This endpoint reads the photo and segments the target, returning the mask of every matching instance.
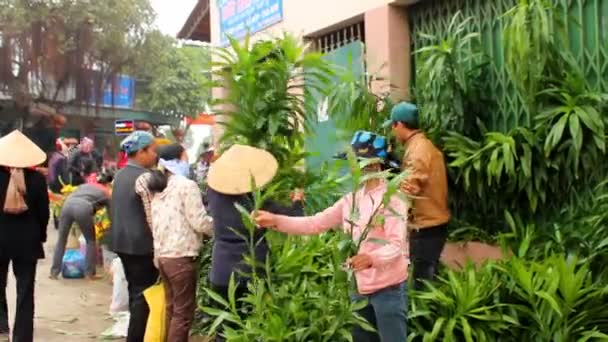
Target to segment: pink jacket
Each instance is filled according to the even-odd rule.
[[[371,294],[383,289],[400,283],[407,280],[409,259],[407,233],[407,204],[395,195],[390,201],[390,209],[380,209],[379,213],[385,217],[384,227],[373,228],[369,233],[366,240],[361,245],[360,254],[369,254],[373,260],[373,267],[356,273],[358,292],[363,295]],[[282,232],[299,235],[310,235],[322,233],[334,227],[340,226],[347,232],[350,228],[349,217],[351,216],[352,192],[342,198],[331,207],[313,216],[305,217],[297,217],[279,216],[276,229]],[[351,221],[355,221],[353,236],[357,242],[375,209],[382,204],[382,198],[386,190],[386,186],[382,185],[366,194],[361,190],[357,192],[355,202],[358,206],[358,215]],[[370,241],[370,239],[384,241],[385,243]]]

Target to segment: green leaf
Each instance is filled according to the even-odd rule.
[[[562,138],[564,130],[570,116],[566,114],[561,117],[558,121],[551,129],[546,139],[545,144],[545,155],[549,155],[554,148],[559,144]]]

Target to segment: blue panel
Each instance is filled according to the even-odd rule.
[[[221,44],[225,46],[228,42],[228,35],[238,40],[242,39],[248,32],[253,33],[258,32],[266,28],[283,20],[283,4],[282,0],[217,0],[219,11]]]
[[[352,137],[347,135],[350,133],[340,131],[330,113],[328,113],[328,117],[325,121],[321,120],[311,127],[311,132],[306,141],[306,150],[312,154],[307,160],[307,168],[317,171],[324,162],[331,162],[334,155],[347,149],[350,141]],[[336,65],[346,68],[356,76],[359,77],[364,77],[363,48],[363,43],[358,41],[346,45],[332,51],[323,56],[324,59]],[[312,91],[308,96],[307,101],[314,101],[318,106],[323,100],[322,95]],[[340,82],[337,78],[335,82]]]
[[[115,81],[114,97],[112,99],[112,88],[109,84],[104,90],[102,100],[100,105],[104,107],[133,108],[135,89],[135,81],[133,78],[126,76],[118,76]],[[92,104],[96,104],[96,99],[95,92],[94,90],[90,101]]]

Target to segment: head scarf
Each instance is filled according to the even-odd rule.
[[[153,135],[147,132],[143,131],[135,131],[127,137],[121,142],[121,150],[125,152],[128,155],[134,153],[143,149],[151,145],[154,141]]]
[[[24,173],[22,168],[10,168],[10,178],[7,189],[5,201],[3,209],[4,213],[11,214],[20,214],[28,210],[28,207],[25,201],[26,188],[25,181]]]
[[[81,142],[80,146],[80,150],[84,153],[89,153],[93,152],[94,146],[94,141],[91,139],[87,137],[84,137]]]
[[[188,178],[190,172],[190,168],[188,162],[183,160],[177,159],[166,160],[161,158],[159,161],[159,167],[166,170],[170,171],[172,174]]]

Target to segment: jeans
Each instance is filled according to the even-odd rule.
[[[246,295],[248,290],[246,284],[242,283],[237,285],[235,291],[236,308],[241,314],[241,318],[243,315],[243,303],[239,300]],[[220,295],[224,300],[228,301],[229,299],[228,286],[218,285],[212,283],[211,288],[214,292]],[[216,333],[215,342],[223,342],[227,340],[223,336],[224,327],[228,326],[236,328],[232,323],[224,321],[218,328]],[[212,305],[219,310],[229,310],[222,305],[216,302]]]
[[[186,257],[182,258],[159,258],[159,270],[165,287],[166,299],[166,309],[168,328],[167,341],[176,342],[188,342],[189,334],[194,318],[194,314],[196,307],[196,295],[197,269],[195,260],[191,257]]]
[[[17,296],[16,311],[14,322],[12,340],[14,342],[33,342],[34,318],[34,294],[37,259],[0,259],[0,333],[7,333],[9,329],[8,309],[6,293],[9,263],[12,263],[13,272],[16,279]]]
[[[128,283],[130,319],[126,342],[143,342],[149,314],[149,307],[145,299],[143,292],[148,288],[154,285],[158,280],[159,275],[158,271],[154,265],[153,256],[139,256],[123,254],[118,254],[124,268],[126,279]]]
[[[407,341],[407,307],[408,303],[407,290],[407,286],[405,282],[381,290],[375,293],[368,295],[353,295],[351,300],[356,301],[368,300],[368,305],[357,313],[364,317],[378,332],[370,332],[366,331],[360,327],[355,327],[353,333],[353,342],[403,342]]]
[[[63,259],[67,242],[73,223],[77,223],[86,241],[86,267],[85,272],[88,277],[96,274],[96,267],[97,255],[96,240],[94,224],[94,210],[92,205],[85,201],[77,201],[68,201],[62,209],[59,220],[59,224],[58,237],[53,257],[53,263],[51,269],[51,276],[58,276],[61,272]]]
[[[415,289],[419,290],[423,288],[425,280],[433,280],[436,274],[441,254],[448,236],[447,225],[420,229],[410,231],[410,256],[413,267],[413,276]]]

